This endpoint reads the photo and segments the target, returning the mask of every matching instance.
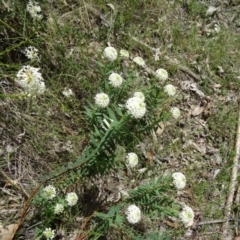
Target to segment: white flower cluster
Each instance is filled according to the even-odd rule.
[[[140,66],[144,66],[145,64],[145,60],[144,62],[143,58],[139,57],[135,57],[133,60],[133,62]]]
[[[134,95],[134,97],[136,97],[142,100],[143,101],[145,101],[145,97],[143,93],[141,92],[135,92]]]
[[[159,80],[164,81],[168,79],[168,73],[165,69],[161,68],[156,70],[156,74]]]
[[[117,73],[113,73],[115,72],[111,73],[109,77],[109,81],[110,85],[112,85],[113,87],[117,87],[116,88],[121,86],[123,81],[123,78]]]
[[[95,98],[95,102],[99,107],[104,108],[108,106],[110,101],[109,96],[107,94],[103,93],[99,93],[97,94],[96,94]]]
[[[67,203],[69,206],[73,206],[77,203],[78,199],[78,197],[76,193],[75,192],[71,192],[67,194],[66,199]]]
[[[179,217],[181,221],[186,225],[184,226],[191,226],[193,224],[194,218],[194,211],[188,206],[184,206],[182,211],[179,213]]]
[[[130,55],[128,51],[123,49],[121,49],[120,52],[120,56],[123,58],[129,58]]]
[[[50,185],[49,185],[43,189],[43,194],[46,199],[51,200],[55,197],[56,197],[56,188],[54,186]]]
[[[37,2],[30,0],[27,5],[27,10],[30,14],[32,18],[38,20],[40,20],[44,17],[40,14],[41,12],[41,8]]]
[[[27,94],[32,95],[37,95],[42,94],[45,90],[45,86],[41,73],[39,72],[39,68],[32,67],[28,65],[27,66],[23,66],[22,69],[19,70],[16,76],[15,80],[24,90]]]
[[[172,174],[173,180],[173,182],[176,188],[180,190],[184,188],[186,185],[186,179],[185,175],[180,172],[176,172]]]
[[[164,92],[165,92],[170,96],[174,96],[176,93],[176,88],[171,84],[167,84],[164,88]]]
[[[138,158],[137,154],[133,153],[128,153],[126,157],[126,165],[132,168],[136,166],[138,163]]]
[[[126,103],[126,108],[128,109],[128,113],[133,116],[133,117],[137,119],[141,118],[145,115],[146,111],[146,105],[145,103],[141,98],[137,97],[131,97],[133,98],[129,98]]]
[[[117,50],[113,47],[106,47],[103,52],[103,58],[105,58],[112,62],[116,60],[118,55]]]
[[[175,107],[172,107],[170,111],[171,112],[173,117],[176,119],[177,119],[181,116],[181,112],[180,112],[179,108]]]
[[[141,219],[141,212],[139,208],[135,205],[130,205],[127,209],[125,213],[126,213],[127,217],[126,217],[129,223],[134,224],[138,223]]]
[[[72,89],[65,87],[63,91],[62,92],[63,95],[68,98],[72,96],[74,96],[74,94],[72,90]]]
[[[50,228],[46,228],[43,232],[43,234],[46,238],[48,240],[52,240],[55,236],[55,230],[53,230]]]
[[[61,204],[57,203],[54,208],[54,213],[57,214],[61,214],[64,210],[64,206]]]
[[[23,52],[28,59],[33,61],[35,60],[39,62],[40,61],[39,54],[38,56],[39,52],[38,49],[33,46],[30,46],[26,48],[25,49]]]

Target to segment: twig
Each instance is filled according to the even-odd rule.
[[[197,235],[200,236],[211,235],[216,234],[221,235],[223,234],[217,231],[214,232],[207,232],[200,234]]]
[[[233,202],[234,193],[236,188],[237,180],[238,162],[239,157],[240,153],[240,103],[239,105],[238,120],[238,124],[236,138],[236,143],[235,147],[236,149],[236,153],[233,160],[233,166],[232,170],[231,179],[229,187],[229,194],[227,198],[225,207],[224,214],[226,222],[223,223],[221,230],[224,236],[226,236],[227,235],[229,219],[231,211],[231,207]]]
[[[96,212],[94,211],[87,219],[82,225],[81,228],[81,230],[84,230],[89,221],[93,218]],[[77,237],[76,239],[78,240],[82,240],[87,237],[87,234],[83,232],[80,232]]]
[[[219,219],[221,220],[216,220],[201,222],[197,223],[198,226],[212,224],[214,224],[223,223],[227,221],[223,219]]]

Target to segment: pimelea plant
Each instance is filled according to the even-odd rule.
[[[164,69],[160,68],[156,70],[156,74],[158,78],[160,81],[164,81],[168,79],[168,72]]]
[[[126,157],[126,165],[130,167],[131,168],[135,167],[138,163],[138,158],[137,154],[133,153],[128,153]]]
[[[185,175],[179,172],[176,172],[172,174],[173,180],[173,182],[176,188],[179,190],[183,189],[186,185],[186,179]]]
[[[27,66],[23,66],[18,72],[16,76],[15,81],[18,85],[22,87],[25,93],[32,96],[43,94],[45,90],[45,84],[42,75],[39,71],[41,69],[33,67],[32,67],[28,65]]]
[[[78,199],[78,195],[74,192],[70,192],[64,195],[57,189],[52,185],[48,185],[41,189],[41,190],[38,195],[37,194],[33,202],[34,206],[38,209],[39,216],[41,220],[40,223],[41,223],[41,227],[40,229],[38,225],[37,234],[39,236],[43,236],[47,239],[52,239],[55,237],[56,233],[56,229],[52,229],[56,221],[63,218],[63,216],[66,216],[71,208],[75,205],[77,204]]]
[[[29,163],[35,167],[38,177],[40,172],[44,172],[44,180],[32,179],[44,186],[41,191],[46,204],[36,206],[41,216],[39,224],[44,239],[58,238],[58,224],[67,228],[65,218],[60,218],[68,214],[66,204],[74,207],[77,200],[81,211],[84,207],[73,193],[75,188],[83,189],[83,195],[86,191],[84,184],[94,186],[97,195],[105,195],[108,199],[112,189],[106,189],[104,180],[109,180],[115,191],[118,187],[116,182],[121,182],[123,189],[119,190],[120,195],[116,201],[100,200],[97,203],[103,203],[100,207],[91,206],[94,212],[71,212],[71,223],[77,229],[84,226],[82,229],[88,236],[97,232],[101,235],[116,228],[116,232],[125,233],[127,239],[153,219],[153,216],[162,217],[173,214],[167,210],[174,204],[167,197],[177,192],[180,196],[186,187],[186,179],[184,177],[174,174],[171,180],[160,178],[164,170],[156,169],[162,165],[155,162],[159,161],[155,155],[157,148],[149,150],[146,142],[156,128],[159,120],[164,122],[169,117],[182,120],[173,130],[173,135],[178,134],[178,127],[186,127],[187,124],[182,124],[186,106],[181,108],[172,102],[178,94],[177,86],[184,89],[183,95],[188,94],[188,90],[197,94],[197,85],[194,85],[195,88],[185,89],[187,83],[182,85],[182,77],[186,73],[187,80],[204,83],[204,88],[222,97],[226,85],[228,90],[236,90],[236,80],[233,85],[227,80],[232,79],[235,72],[234,59],[235,36],[226,35],[228,45],[233,45],[233,50],[219,47],[221,51],[215,51],[219,46],[221,46],[225,36],[209,38],[209,42],[204,42],[207,29],[186,27],[184,34],[179,35],[180,31],[176,31],[175,17],[168,27],[163,19],[169,19],[165,6],[157,1],[144,4],[144,7],[155,7],[153,21],[157,21],[149,25],[149,21],[145,21],[150,27],[145,29],[144,24],[137,26],[138,17],[153,11],[142,11],[139,1],[128,1],[132,3],[114,6],[111,3],[105,6],[104,0],[101,4],[82,4],[82,1],[74,1],[74,5],[68,3],[73,1],[1,1],[2,42],[1,59],[1,96],[16,91],[17,84],[29,96],[41,95],[35,99],[17,99],[16,103],[14,98],[0,103],[2,114],[1,129],[3,129],[3,142],[1,152],[6,150],[8,169],[11,170],[10,179],[23,180],[18,184],[25,192],[25,182],[33,187],[34,183],[24,180],[29,175],[21,173]],[[164,153],[177,149],[174,147],[182,145],[176,137],[176,142],[169,139],[172,134],[161,140],[161,148]],[[195,215],[184,212],[178,215],[183,224],[189,225]],[[219,129],[218,114],[211,114],[210,129]],[[133,211],[138,220],[128,220],[129,206],[136,206],[140,211]],[[101,52],[102,41],[112,41],[116,36],[116,42]],[[230,67],[218,60],[229,51]],[[49,205],[51,216],[56,216],[47,225],[45,222],[52,218],[41,215]],[[179,80],[177,85],[170,76],[169,69],[175,72]],[[78,213],[83,222],[86,219],[87,224],[72,223]],[[198,9],[190,9],[192,19],[198,19]],[[84,119],[82,104],[86,105],[86,99],[91,100],[86,108],[86,119]],[[73,151],[66,150],[65,142],[72,141]],[[153,55],[155,67],[148,65],[152,60],[144,57]],[[208,9],[206,15],[210,21],[210,16],[216,9]],[[26,196],[30,196],[28,204],[34,194],[29,194],[29,188],[26,188]],[[209,64],[201,65],[210,53]],[[128,158],[129,153],[136,153],[138,158]],[[19,77],[26,73],[23,79],[15,76],[25,66]],[[160,4],[163,15],[156,14]],[[8,151],[8,142],[16,151]],[[50,169],[58,169],[50,174],[45,174]],[[9,183],[6,185],[12,195],[12,188]],[[156,239],[151,236],[141,236],[146,239]],[[217,31],[219,29],[214,22],[212,27]],[[182,48],[189,58],[182,56]],[[162,143],[169,143],[172,146],[167,148]],[[130,6],[139,11],[128,11]],[[213,79],[208,81],[208,71]],[[183,6],[176,4],[177,11]],[[34,71],[42,74],[40,79]],[[189,16],[181,16],[183,19],[190,19]],[[121,50],[117,44],[120,43],[124,49]],[[99,65],[99,69],[94,64],[97,60]],[[168,131],[169,124],[163,124]],[[163,38],[167,26],[166,39]],[[38,165],[46,165],[43,170]],[[176,53],[177,59],[171,59]],[[36,100],[35,105],[28,105]],[[17,175],[22,175],[24,177],[19,179]],[[105,58],[97,58],[98,54]],[[174,36],[174,41],[171,41],[171,36]],[[145,39],[147,44],[141,44]],[[158,138],[165,136],[165,132]],[[60,196],[62,201],[57,201]],[[195,94],[191,94],[191,100]],[[66,164],[62,169],[61,165]]]
[[[52,185],[47,185],[36,198],[34,202],[40,212],[42,226],[38,232],[38,236],[44,236],[49,239],[55,235],[54,223],[78,202],[78,195],[74,192],[70,192],[63,196],[64,189],[75,184],[79,179],[83,182],[101,175],[105,175],[120,168],[125,169],[135,169],[131,174],[132,178],[135,173],[143,174],[148,168],[141,168],[143,155],[136,149],[136,145],[143,140],[146,134],[151,134],[161,121],[167,120],[171,115],[165,106],[169,105],[177,91],[173,85],[169,84],[162,86],[158,77],[152,78],[151,83],[140,88],[137,71],[145,67],[145,61],[141,58],[135,58],[131,60],[125,52],[118,54],[117,49],[108,46],[103,52],[103,62],[97,62],[99,69],[99,89],[95,96],[84,108],[89,131],[89,140],[80,158],[47,177],[46,180],[52,179],[59,184],[59,191]],[[115,202],[111,202],[107,213],[95,211],[89,218],[89,230],[85,234],[96,239],[115,229],[119,232],[134,237],[136,233],[134,226],[147,219],[157,217],[162,220],[167,216],[178,216],[179,207],[170,196],[178,189],[183,188],[183,183],[173,175],[174,183],[172,185],[172,176],[166,177],[161,176],[148,180],[146,183],[127,191]],[[122,158],[116,157],[119,147],[123,148],[125,153]],[[174,118],[179,117],[181,112],[170,110]],[[157,72],[162,74],[162,78],[167,79],[168,73],[162,70]],[[180,219],[186,224],[184,212],[180,212]],[[129,72],[123,70],[125,62],[128,61]],[[58,178],[64,174],[64,182]],[[126,181],[130,181],[129,176],[125,175]],[[135,171],[139,167],[140,171]]]
[[[172,114],[173,118],[177,119],[181,116],[181,112],[180,112],[179,108],[175,107],[172,107],[170,110],[170,111]]]
[[[129,68],[129,73],[121,71],[122,62],[118,61],[115,66],[113,61],[117,60],[117,53],[111,49],[110,55],[114,53],[114,60],[112,56],[109,64],[98,64],[101,74],[99,89],[99,93],[95,97],[95,103],[90,103],[85,108],[86,115],[88,120],[88,126],[91,134],[87,148],[83,151],[83,157],[92,156],[83,165],[78,173],[83,177],[92,177],[99,174],[106,174],[112,170],[117,168],[123,164],[127,167],[132,168],[136,168],[142,158],[133,152],[136,146],[143,138],[145,134],[151,133],[160,121],[166,120],[170,115],[157,112],[156,109],[164,105],[164,101],[168,99],[167,95],[171,96],[175,95],[177,90],[174,86],[169,84],[164,87],[159,84],[159,78],[153,79],[149,87],[144,87],[135,92],[137,78],[135,74],[137,67],[134,63],[142,67],[146,66],[144,60],[140,58],[136,58],[132,60],[132,67]],[[178,216],[177,210],[178,208],[168,193],[174,190],[171,176],[167,178],[162,176],[156,179],[154,178],[144,185],[138,186],[134,190],[130,190],[120,202],[112,205],[108,213],[96,212],[94,215],[88,236],[101,236],[111,229],[117,228],[122,233],[126,230],[122,228],[122,223],[129,224],[127,235],[135,235],[133,225],[140,223],[144,218],[151,217],[158,215],[162,220],[167,216]],[[121,162],[116,157],[117,146],[121,146],[129,152]],[[167,70],[161,70],[157,72],[162,74],[162,80],[166,80],[168,75]],[[106,59],[106,48],[103,54]],[[116,76],[114,72],[119,72]]]
[[[29,46],[28,48],[27,46],[23,52],[28,59],[32,61],[36,61],[39,62],[40,60],[39,54],[39,50],[33,46]]]
[[[41,13],[41,8],[38,2],[37,2],[30,0],[27,5],[27,10],[31,16],[34,20],[40,21],[43,17]]]

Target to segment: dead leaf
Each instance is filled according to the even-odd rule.
[[[11,224],[4,227],[1,223],[0,225],[0,239],[3,240],[8,240],[12,239],[14,232],[14,231],[17,227],[17,224]]]
[[[192,116],[198,116],[199,115],[204,111],[205,107],[201,106],[196,106],[192,112],[191,113]]]
[[[220,84],[215,83],[210,86],[213,88],[215,89],[213,90],[217,90],[221,88],[222,87],[221,84]]]
[[[115,8],[113,4],[109,3],[110,4],[105,4],[112,9],[114,12],[115,10]]]
[[[154,155],[153,151],[152,150],[148,152],[148,158],[146,164],[148,165],[152,162]]]
[[[160,48],[158,48],[155,50],[154,59],[156,61],[158,61],[159,60],[161,55]]]
[[[181,81],[180,83],[181,89],[186,91],[187,90],[193,91],[194,92],[201,97],[205,97],[205,94],[199,89],[198,88],[196,84],[197,83],[195,83],[191,81],[185,80],[187,81]]]
[[[165,221],[167,222],[165,222],[167,226],[175,228],[178,228],[178,226],[177,222]]]
[[[192,116],[197,116],[203,113],[204,116],[208,116],[210,115],[210,111],[212,103],[212,99],[208,97],[206,98],[202,101],[200,105],[193,107],[193,109],[191,113]]]
[[[209,6],[209,7],[206,12],[206,16],[210,16],[209,17],[213,15],[213,14],[219,9],[213,6]]]
[[[156,133],[159,137],[163,132],[164,130],[164,124],[165,123],[161,122],[159,124],[160,127],[157,128]]]

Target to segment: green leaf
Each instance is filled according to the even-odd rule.
[[[92,110],[91,112],[90,108],[89,108],[85,106],[84,105],[85,113],[89,118],[92,118]]]
[[[111,109],[112,108],[107,107],[107,110],[111,119],[115,121],[117,121],[117,119],[114,113]]]
[[[123,115],[122,110],[121,112],[121,107],[120,109],[117,105],[113,105],[114,108],[118,115],[122,117]]]
[[[95,215],[96,216],[104,220],[108,218],[110,217],[108,216],[110,215],[99,212],[96,212]]]
[[[95,132],[93,134],[96,136],[101,136],[101,134],[98,129],[96,125],[94,125],[94,128]]]
[[[117,215],[115,220],[115,224],[118,226],[119,226],[125,221],[125,217],[121,216],[122,215]]]

